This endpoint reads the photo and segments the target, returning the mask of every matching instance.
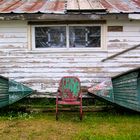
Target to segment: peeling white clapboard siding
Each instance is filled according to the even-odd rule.
[[[58,72],[64,73],[69,72],[73,73],[71,72],[76,73],[80,72],[83,73],[99,73],[104,71],[103,69],[97,68],[67,68],[65,67],[61,68],[57,68],[57,66],[54,70],[54,68],[46,68],[48,67],[40,68],[39,67],[34,70],[33,68],[9,68],[11,69],[7,68],[2,68],[0,69],[1,73],[9,73],[7,72],[12,73],[22,73],[20,72],[27,73],[45,73],[43,72],[47,73],[45,72],[51,73],[49,72],[54,73]]]
[[[5,50],[9,51],[14,50],[14,51],[18,50],[19,52],[19,49],[26,48],[27,48],[27,42],[23,42],[25,43],[21,42],[22,43],[19,42],[12,43],[8,42],[1,42],[0,45],[0,49],[1,51]],[[21,50],[20,49],[20,51],[21,51]]]
[[[57,77],[54,79],[50,77],[49,79],[49,77],[35,78],[36,77],[28,78],[30,77],[26,78],[25,77],[23,78],[18,77],[17,76],[16,81],[24,83],[37,83],[39,81],[41,83],[47,84],[54,83],[59,83],[61,78],[62,77],[58,77],[57,79]],[[96,77],[93,79],[92,77],[86,78],[88,77],[81,77],[80,80],[82,83],[90,83],[90,85],[93,85],[94,83],[93,81],[97,82],[96,83],[101,82],[107,79],[111,79],[110,78]],[[14,77],[13,79],[15,80]]]
[[[120,37],[120,33],[121,35],[121,37],[133,37],[131,38],[135,37],[139,37],[140,35],[140,31],[138,27],[137,26],[137,31],[132,31],[134,32],[130,31],[132,32],[128,31],[126,33],[125,29],[123,32],[108,32],[107,37]],[[131,26],[131,28],[132,28],[132,27]],[[139,30],[139,31],[138,32],[138,30]]]
[[[6,38],[4,39],[15,38],[27,38],[27,33],[25,32],[19,32],[18,34],[15,32],[10,33],[12,32],[2,32],[4,33],[0,32],[0,38]]]
[[[140,44],[140,21],[119,21],[119,19],[116,23],[116,21],[108,21],[107,27],[108,26],[123,26],[123,31],[121,32],[108,32],[107,35],[107,44],[109,53],[109,57],[110,56],[116,53],[126,49],[135,45],[136,45]]]
[[[69,75],[70,76],[86,77],[88,78],[93,77],[105,77],[103,78],[108,77],[109,74],[110,76],[110,73],[105,73],[107,74],[101,73],[71,73],[73,72],[68,73],[64,73],[60,72],[62,73],[54,73],[56,74],[52,73],[21,73],[23,74],[19,73],[6,73],[2,74],[3,76],[8,77],[14,78],[21,77],[21,78],[23,77],[27,78],[28,77],[30,78],[35,77],[35,78],[39,77],[43,78],[41,77],[53,78],[67,76]]]
[[[27,22],[25,21],[0,21],[0,49],[4,50],[2,51],[6,50],[6,52],[16,49],[16,50],[20,50],[20,48],[24,48],[26,47],[27,49]],[[8,49],[9,47],[9,51]]]
[[[22,38],[19,37],[17,38],[0,38],[0,43],[3,42],[7,42],[12,44],[13,43],[17,43],[15,42],[20,43],[26,43],[27,42],[27,38],[24,38],[20,37]]]
[[[57,90],[60,79],[64,76],[78,76],[82,82],[82,86],[86,86],[89,87],[96,84],[108,79],[113,76],[126,71],[140,66],[140,47],[134,50],[129,51],[110,60],[103,62],[100,61],[106,57],[126,49],[131,47],[134,45],[140,44],[140,21],[133,22],[127,21],[116,21],[108,21],[106,26],[123,26],[123,32],[107,32],[106,41],[108,48],[105,50],[87,49],[86,51],[82,49],[67,49],[63,50],[59,49],[43,50],[28,50],[28,26],[26,21],[2,21],[0,25],[0,75],[8,77],[14,80],[22,83],[30,87],[39,92],[45,92],[38,96],[48,96],[48,91],[49,92],[56,92]],[[56,94],[52,94],[53,96]]]
[[[27,26],[25,27],[20,26],[22,27],[12,27],[11,23],[10,25],[9,23],[9,27],[0,27],[0,33],[5,33],[3,34],[8,33],[6,34],[10,33],[14,34],[15,33],[16,37],[19,32],[19,34],[23,33],[27,33]]]
[[[126,36],[122,37],[123,36],[114,37],[116,36],[110,36],[112,37],[108,37],[108,42],[121,42],[119,43],[125,42],[123,43],[130,42],[138,42],[139,45],[140,42],[140,36],[133,36],[135,37],[128,36],[130,37]],[[120,33],[120,35],[121,35],[121,34]]]
[[[88,62],[92,63],[93,62],[99,62],[103,59],[101,58],[95,58],[97,59],[93,58],[78,58],[80,57],[74,58],[76,57],[72,58],[65,58],[67,57],[63,58],[46,58],[48,59],[40,58],[37,59],[33,58],[23,58],[17,59],[16,57],[14,58],[10,57],[12,58],[10,59],[1,58],[1,63],[7,63],[5,62],[14,63],[61,63],[65,62],[70,63],[82,63],[82,62],[86,63],[88,59]]]
[[[17,67],[24,68],[29,68],[33,67],[36,68],[40,67],[41,68],[46,67],[55,68],[57,67],[59,68],[68,67],[66,68],[77,67],[75,68],[80,67],[91,67],[89,68],[93,67],[97,67],[98,69],[98,63],[94,62],[86,63],[64,63],[66,62],[60,63],[50,63],[52,62],[48,63],[38,63],[34,62],[36,63],[0,63],[0,68],[3,67],[7,68],[10,67],[8,68],[12,67],[12,68],[16,67],[19,68]],[[101,67],[100,65],[99,67]]]
[[[83,57],[87,58],[91,57],[92,58],[102,58],[107,56],[107,51],[104,52],[100,51],[87,51],[80,53],[82,52],[74,52],[70,50],[66,50],[65,52],[57,51],[60,49],[53,49],[53,52],[50,52],[46,50],[38,51],[19,51],[21,50],[11,52],[11,54],[9,55],[14,56],[24,56],[26,55],[28,57],[37,57],[46,58],[51,57],[56,58],[60,57],[60,58],[64,57],[69,58],[73,57],[73,58],[77,57],[81,58],[79,57],[85,58]]]
[[[55,80],[52,80],[53,78],[48,79],[46,78],[45,77],[43,82],[42,79],[37,79],[39,78],[35,79],[31,78],[32,79],[27,78],[29,79],[25,79],[25,83],[23,79],[15,79],[16,81],[24,83],[24,84],[29,86],[38,91],[42,92],[56,92],[58,88],[59,80],[60,82],[61,77],[59,78],[55,78]],[[82,82],[82,86],[85,86],[89,87],[93,85],[97,85],[96,84],[101,82],[105,80],[107,80],[110,78],[94,78],[94,82],[93,79],[93,78],[80,78],[81,82]],[[48,95],[47,93],[45,94]]]

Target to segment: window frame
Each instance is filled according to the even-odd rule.
[[[65,51],[71,52],[70,51],[74,52],[72,51],[98,51],[105,50],[107,49],[106,40],[107,27],[105,24],[55,24],[51,25],[47,24],[49,25],[32,25],[31,28],[31,36],[32,34],[31,39],[32,37],[31,41],[32,41],[31,45],[32,50],[37,51],[52,51],[57,52],[62,51],[66,52]],[[69,47],[70,43],[69,45],[70,41],[69,43],[69,27],[71,27],[72,26],[100,26],[101,28],[101,46],[99,47],[89,47],[81,48],[83,47],[79,48],[80,47],[75,48]],[[36,48],[35,43],[35,27],[52,27],[55,26],[65,26],[66,28],[66,47],[62,48]]]

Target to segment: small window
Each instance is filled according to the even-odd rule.
[[[99,26],[85,25],[87,26],[78,25],[72,26],[74,25],[61,26],[57,26],[55,25],[51,26],[47,25],[49,26],[37,26],[33,27],[35,36],[34,36],[33,40],[35,43],[34,49],[35,48],[101,48],[101,39],[102,41],[101,34],[101,26],[97,25]]]
[[[58,48],[65,47],[66,45],[66,28],[64,27],[35,27],[35,40],[36,48]]]
[[[81,48],[86,47],[100,47],[100,42],[101,38],[100,40],[101,34],[100,36],[101,32],[100,26],[90,26],[92,27],[84,26],[79,27],[73,26],[69,28],[69,31],[70,35],[69,33],[70,43],[70,47],[83,47]]]

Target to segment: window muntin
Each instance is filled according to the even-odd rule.
[[[35,26],[34,28],[35,38],[35,48],[73,48],[101,48],[101,27],[100,25],[96,26],[89,25],[85,26],[82,25],[78,26],[77,25],[73,26],[69,25],[65,26],[61,26],[57,25],[59,26]]]

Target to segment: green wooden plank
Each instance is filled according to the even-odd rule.
[[[115,95],[114,97],[115,101],[117,99],[128,100],[137,101],[138,103],[137,95],[136,97],[134,96],[126,96],[128,97],[120,95]]]
[[[138,95],[139,107],[140,105],[140,72],[138,78],[138,82],[137,89]]]
[[[136,93],[117,93],[113,96],[126,96],[126,98],[129,96],[137,96],[138,98],[138,94]]]
[[[119,84],[113,84],[113,87],[123,87],[127,86],[125,87],[132,86],[137,86],[137,78],[135,81],[131,82],[127,82]]]
[[[8,105],[9,99],[8,89],[9,89],[8,81],[9,80],[2,77],[0,77],[0,107],[2,107],[6,105]]]

